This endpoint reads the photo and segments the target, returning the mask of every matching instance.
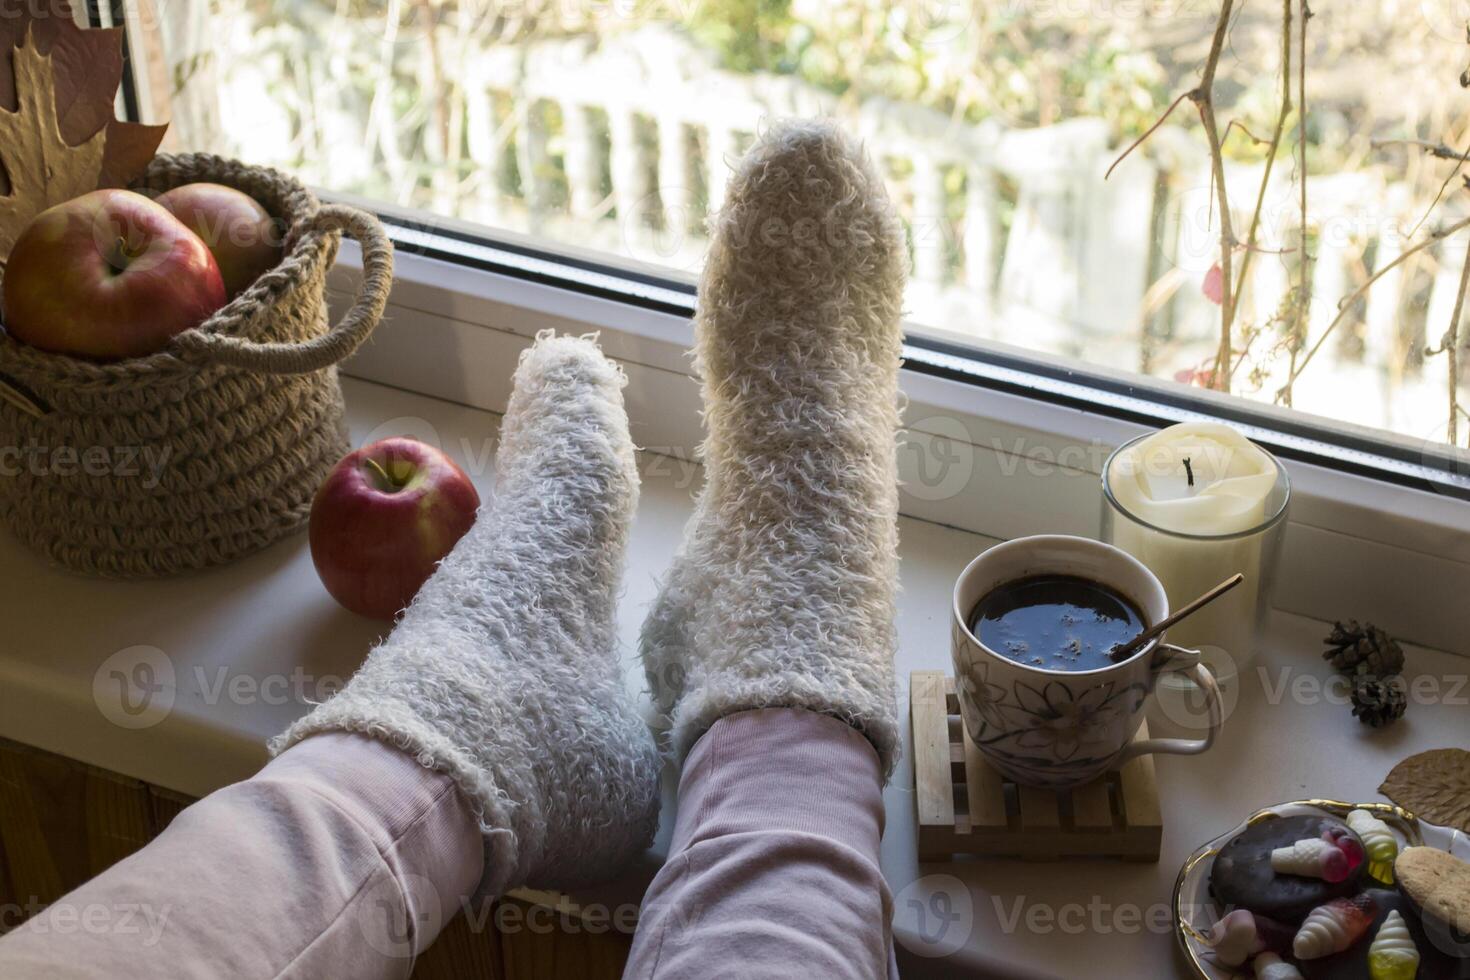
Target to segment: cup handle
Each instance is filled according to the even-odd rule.
[[[1168,661],[1158,670],[1188,675],[1205,693],[1208,728],[1202,739],[1153,738],[1132,742],[1120,755],[1117,762],[1119,766],[1138,756],[1154,753],[1192,755],[1205,752],[1213,745],[1223,722],[1223,713],[1218,685],[1212,673],[1200,660],[1200,652],[1161,642],[1155,656],[1168,655]]]

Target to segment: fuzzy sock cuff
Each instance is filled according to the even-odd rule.
[[[334,732],[351,732],[375,738],[414,758],[420,766],[449,775],[470,804],[485,840],[484,871],[476,897],[493,897],[505,893],[509,882],[524,879],[526,869],[518,867],[519,849],[511,827],[514,805],[479,763],[451,740],[423,722],[410,708],[382,701],[369,705],[337,704],[336,700],[326,703],[270,741],[269,748],[273,758],[309,736]]]
[[[713,680],[690,692],[678,706],[672,733],[673,748],[680,758],[684,758],[698,741],[718,720],[740,712],[770,708],[799,708],[838,719],[860,732],[874,746],[885,781],[891,774],[899,753],[900,736],[897,717],[893,710],[893,683],[887,676],[874,676],[860,683],[835,687],[810,674]]]

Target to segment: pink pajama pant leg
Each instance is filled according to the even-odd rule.
[[[795,708],[741,712],[718,721],[691,749],[681,777],[678,814],[669,859],[648,891],[625,978],[664,980],[739,980],[794,980],[896,977],[890,932],[891,898],[878,866],[883,817],[880,763],[864,736],[836,719]]]
[[[0,942],[0,976],[8,980],[254,980],[393,980],[409,976],[414,960],[473,891],[483,869],[482,838],[470,810],[449,778],[426,769],[392,747],[360,735],[332,734],[310,738],[273,761],[254,778],[222,789],[181,813],[158,840],[58,901]]]
[[[413,962],[476,887],[483,863],[480,830],[452,782],[384,744],[358,735],[314,736],[279,757],[253,779],[221,790],[182,813],[156,842],[69,895],[0,942],[0,976],[8,980],[393,980],[409,976]],[[635,978],[875,979],[891,975],[890,899],[877,865],[882,809],[878,758],[866,740],[841,722],[808,712],[784,709],[742,713],[719,721],[696,745],[685,766],[671,858],[649,891],[626,975]]]

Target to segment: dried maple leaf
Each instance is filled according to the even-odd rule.
[[[122,76],[121,39],[119,30],[84,31],[77,28],[68,3],[62,2],[41,11],[28,3],[0,18],[0,109],[13,112],[19,109],[11,54],[29,36],[40,54],[51,56],[56,87],[58,118],[63,139],[71,145],[82,142],[104,127],[113,114],[112,97]],[[8,194],[10,186],[4,173],[0,173],[0,194]],[[111,91],[96,91],[106,86],[107,77],[114,73],[116,77]],[[83,98],[83,89],[89,89],[90,98]]]
[[[102,128],[111,117],[112,102],[122,75],[122,28],[82,29],[75,22],[68,3],[51,4],[45,10],[36,10],[34,4],[23,4],[0,19],[0,71],[0,109],[14,111],[17,106],[13,75],[10,69],[10,52],[21,45],[29,34],[41,54],[52,56],[57,83],[58,114],[62,122],[63,136],[70,142],[79,142]]]
[[[83,30],[68,20],[66,29],[59,30],[49,50],[38,43],[38,51],[51,57],[61,135],[68,143],[77,143],[95,134],[115,118],[115,97],[121,81],[123,67],[120,29]]]
[[[168,124],[154,125],[127,123],[114,120],[107,125],[105,151],[97,188],[118,188],[128,186],[141,175],[155,156],[168,128]]]
[[[155,155],[167,126],[148,126],[116,120],[113,108],[124,70],[121,28],[84,29],[77,26],[66,3],[50,4],[42,15],[32,13],[26,4],[10,18],[0,18],[0,110],[13,110],[17,107],[14,77],[10,69],[11,53],[29,34],[38,52],[51,58],[60,135],[68,145],[80,145],[103,129],[107,129],[107,153],[98,187],[122,187],[138,177]],[[10,190],[4,172],[0,172],[0,196]]]
[[[101,130],[77,146],[68,145],[61,136],[50,58],[40,53],[33,39],[12,52],[17,107],[15,112],[0,109],[0,156],[10,177],[11,193],[0,201],[0,260],[9,255],[17,237],[35,216],[49,207],[97,189],[105,154],[106,132]]]
[[[1456,747],[1426,751],[1412,756],[1395,765],[1379,789],[1380,793],[1424,820],[1470,833],[1470,752]]]

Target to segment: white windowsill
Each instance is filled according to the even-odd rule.
[[[226,568],[159,582],[97,581],[58,571],[7,536],[0,537],[0,565],[13,615],[0,649],[0,735],[193,796],[251,775],[265,760],[264,742],[305,711],[319,680],[337,683],[349,676],[384,628],[341,610],[321,589],[302,533]],[[937,892],[969,896],[965,949],[946,960],[905,962],[905,977],[952,976],[960,962],[998,976],[1084,976],[1099,962],[1129,963],[1138,976],[1178,976],[1170,931],[1090,926],[1076,933],[1072,916],[1132,909],[1157,917],[1184,855],[1259,806],[1307,796],[1374,799],[1376,786],[1393,762],[1414,751],[1463,741],[1465,661],[1426,649],[1408,650],[1412,675],[1434,678],[1452,702],[1412,705],[1404,723],[1375,733],[1355,723],[1342,703],[1272,703],[1266,693],[1285,677],[1318,686],[1331,675],[1317,654],[1324,623],[1279,613],[1261,661],[1269,687],[1251,670],[1216,748],[1201,758],[1161,757],[1157,762],[1166,830],[1160,863],[1073,862],[1043,865],[996,861],[921,866],[916,862],[908,726],[904,758],[885,796],[887,816],[882,865],[895,894],[899,935],[911,937]],[[898,674],[903,705],[910,671],[949,668],[949,592],[960,569],[993,539],[907,517],[901,522]],[[636,652],[636,632],[683,532],[699,474],[675,458],[641,453],[642,493],[619,610],[622,651],[630,689],[644,690]],[[493,494],[492,456],[499,419],[494,414],[351,378],[345,382],[353,440],[362,442],[375,430],[402,426],[420,437],[435,438],[471,472],[486,500]],[[110,723],[98,707],[99,671],[116,652],[141,645],[164,651],[175,673],[172,710],[154,726],[131,731]],[[658,845],[636,869],[584,901],[635,902],[666,847],[673,814],[671,777]],[[1029,927],[1031,909],[1074,909],[1058,924],[1040,929]],[[510,378],[513,360],[480,363],[480,373]],[[1150,723],[1162,733],[1170,723],[1155,711]],[[115,690],[101,672],[101,698]],[[1020,926],[1006,928],[1018,908]]]

